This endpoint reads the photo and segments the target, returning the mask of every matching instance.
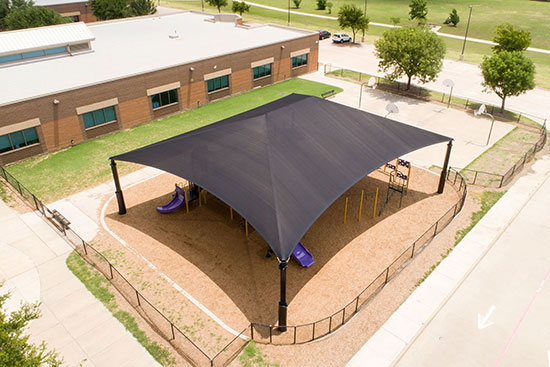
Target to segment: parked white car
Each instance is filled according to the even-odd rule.
[[[332,41],[335,43],[340,43],[349,42],[353,39],[348,34],[342,33],[335,33],[332,37]]]

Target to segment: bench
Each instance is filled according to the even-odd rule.
[[[66,218],[59,212],[55,209],[51,211],[52,218],[61,228],[61,230],[65,231],[65,229],[69,228],[70,223],[71,224],[69,220]]]
[[[329,97],[334,96],[336,94],[334,89],[332,90],[330,90],[321,94],[321,96],[324,100],[325,99]]]

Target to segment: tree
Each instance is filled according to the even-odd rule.
[[[450,24],[451,24],[456,27],[460,20],[460,18],[458,14],[456,9],[454,8],[453,8],[449,16],[449,20]]]
[[[249,5],[244,2],[238,1],[233,1],[232,4],[232,11],[239,14],[241,17],[244,12],[249,12],[250,9],[250,5]]]
[[[217,8],[219,13],[221,13],[221,8],[226,6],[228,5],[227,0],[206,0],[206,1],[209,5]]]
[[[139,16],[155,14],[157,10],[156,6],[153,0],[131,0],[129,4],[129,12],[131,16]]]
[[[416,27],[405,27],[401,28],[394,28],[385,32],[382,37],[375,42],[375,55],[382,60],[379,63],[379,68],[387,75],[390,80],[396,80],[405,74],[408,78],[407,89],[410,88],[411,80],[414,76],[422,83],[435,80],[442,67],[442,60],[445,54],[445,44],[436,34],[424,28]]]
[[[409,13],[409,18],[412,20],[417,20],[419,24],[423,24],[426,22],[427,18],[428,11],[427,6],[427,0],[411,0],[410,4],[409,5],[410,10]]]
[[[493,41],[498,44],[492,48],[495,52],[504,51],[522,51],[526,50],[529,46],[531,42],[531,36],[530,32],[519,29],[508,23],[505,23],[498,26],[497,27],[494,32],[495,36],[493,39]]]
[[[482,84],[487,90],[492,90],[502,99],[501,112],[504,112],[505,101],[508,96],[517,96],[535,87],[534,77],[535,73],[535,64],[520,51],[501,51],[495,53],[490,57],[484,56],[483,60],[480,66],[484,80]]]
[[[368,29],[368,25],[369,21],[368,17],[365,17],[362,10],[355,5],[346,4],[341,7],[338,13],[338,20],[340,28],[344,29],[349,28],[351,29],[353,36],[353,43],[355,43],[355,36],[357,31],[364,31]]]
[[[10,10],[10,0],[0,0],[0,29],[3,23],[3,20]]]
[[[12,30],[29,28],[60,24],[69,23],[71,20],[60,15],[53,10],[38,6],[27,6],[11,10],[3,20],[3,28],[7,30]]]
[[[302,1],[303,0],[293,0],[293,2],[295,6],[296,9],[299,9],[300,5]]]
[[[124,18],[130,15],[128,4],[129,6],[128,0],[90,0],[90,4],[93,14],[100,20],[104,20]]]
[[[327,5],[327,0],[316,0],[316,9],[319,10],[325,10]]]
[[[39,304],[23,304],[20,309],[10,313],[5,312],[3,308],[11,294],[0,295],[0,345],[2,346],[0,350],[0,366],[44,367],[42,366],[55,367],[60,366],[63,361],[59,357],[55,351],[46,351],[46,344],[43,342],[38,346],[28,343],[29,335],[25,335],[25,330],[29,322],[40,317]]]
[[[331,2],[327,2],[326,5],[327,11],[328,9],[328,14],[331,14],[333,6],[333,3]]]

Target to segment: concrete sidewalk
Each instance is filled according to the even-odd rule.
[[[0,294],[11,290],[12,296],[6,306],[6,311],[12,311],[18,308],[21,302],[41,302],[42,317],[32,322],[29,329],[30,341],[37,344],[44,340],[50,349],[54,347],[64,359],[64,366],[77,366],[82,362],[83,366],[93,367],[132,366],[155,366],[159,365],[137,341],[85,287],[66,266],[65,262],[72,249],[58,234],[35,213],[19,214],[10,208],[0,199],[0,280],[4,281],[4,286],[0,290]]]
[[[550,194],[550,156],[543,156],[532,167],[534,172],[520,178],[451,253],[414,292],[348,363],[348,367],[367,366],[371,367],[394,366],[401,357],[400,366],[466,366],[489,365],[496,353],[486,360],[487,349],[469,355],[469,350],[479,349],[480,341],[475,331],[466,335],[476,324],[475,313],[481,312],[484,316],[478,319],[478,326],[487,322],[484,317],[492,312],[489,306],[476,305],[474,309],[469,309],[470,303],[462,302],[459,306],[460,312],[474,313],[467,321],[462,316],[461,325],[453,324],[448,312],[442,310],[451,297],[462,292],[464,286],[470,279],[471,273],[478,272],[478,264],[485,261],[485,256],[489,253],[498,260],[497,265],[506,261],[522,259],[521,267],[527,268],[542,261],[530,259],[517,248],[529,236],[530,241],[537,240],[539,246],[548,247],[548,226],[546,208],[537,202]],[[502,300],[501,306],[509,304],[506,298],[514,297],[517,293],[513,290],[526,284],[522,277],[510,279],[508,275],[517,270],[499,265],[499,273],[491,269],[479,270],[479,276],[498,280],[485,288],[491,294]],[[501,238],[512,226],[521,236],[515,236],[515,255],[502,256],[493,254],[503,250]],[[475,294],[470,298],[471,304],[482,298],[482,291],[475,286],[469,290]],[[539,313],[540,317],[534,324],[543,325],[549,322],[547,313]],[[528,345],[538,332],[524,337]],[[526,250],[530,256],[537,258],[541,253]],[[533,218],[540,220],[515,220],[520,217]],[[494,349],[493,339],[484,341]],[[425,327],[435,318],[437,325]],[[515,359],[510,366],[522,365]],[[523,365],[534,365],[523,360]],[[511,329],[508,319],[506,328]],[[504,342],[496,344],[502,348]],[[541,224],[546,230],[540,230]],[[547,260],[543,265],[547,267]]]

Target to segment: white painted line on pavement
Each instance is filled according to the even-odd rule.
[[[109,228],[104,220],[107,207],[116,196],[114,193],[104,205],[101,212],[100,219],[102,227],[114,238],[122,245],[136,256],[141,258],[149,267],[155,271],[171,285],[175,289],[216,322],[224,329],[235,336],[239,336],[241,339],[248,340],[248,337],[241,335],[226,324],[211,311],[169,277],[158,269],[155,265],[141,254],[127,244],[127,242],[122,239]],[[161,172],[152,176],[124,187],[125,190],[159,176],[166,172]]]
[[[480,316],[482,315],[478,314],[478,329],[480,330],[488,327],[494,324],[494,322],[492,322],[488,321],[492,313],[495,309],[496,307],[493,305],[492,305],[489,310],[487,314],[484,316]]]
[[[538,297],[542,290],[546,281],[550,276],[550,271],[549,269],[544,278],[541,282],[539,286],[536,290],[520,319],[516,325],[512,333],[506,342],[503,348],[493,366],[494,367],[498,367],[504,355],[508,349],[519,328],[525,319],[536,299]]]

